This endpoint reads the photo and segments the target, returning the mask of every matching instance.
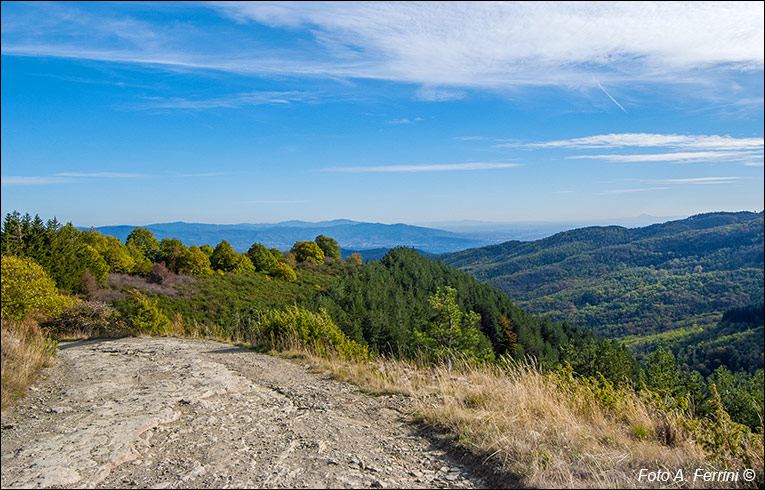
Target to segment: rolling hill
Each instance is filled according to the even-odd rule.
[[[431,253],[445,253],[489,244],[494,242],[473,236],[436,229],[402,224],[386,224],[357,222],[349,220],[334,220],[315,223],[300,221],[291,221],[273,224],[241,224],[223,225],[179,222],[150,224],[143,227],[151,231],[158,239],[167,238],[176,238],[188,245],[218,244],[222,240],[228,241],[236,251],[244,252],[255,242],[261,243],[270,248],[274,247],[284,251],[290,249],[296,241],[314,240],[320,234],[334,238],[344,249],[363,250],[404,246],[412,247]],[[132,225],[95,227],[101,234],[114,236],[124,241],[133,229]]]
[[[763,301],[763,213],[742,212],[728,213],[719,212],[696,215],[689,218],[633,229],[616,226],[590,227],[563,232],[544,239],[528,242],[515,241],[443,255],[439,259],[505,291],[513,301],[531,312],[585,326],[607,337],[643,336],[693,328],[713,326],[728,309]]]

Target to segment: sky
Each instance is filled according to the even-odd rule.
[[[703,212],[763,210],[763,2],[507,2],[337,2],[1,2],[1,158],[2,214],[17,211],[82,226],[168,222],[241,223],[339,219],[391,223],[458,221],[597,221],[642,215],[687,216]]]

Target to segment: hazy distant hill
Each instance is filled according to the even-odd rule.
[[[431,253],[444,253],[486,245],[494,242],[466,235],[430,228],[401,224],[364,223],[347,220],[336,220],[316,223],[293,221],[272,224],[245,224],[223,225],[178,222],[144,225],[158,238],[178,238],[186,245],[218,244],[222,240],[228,241],[236,251],[244,252],[255,242],[261,243],[270,248],[274,247],[284,250],[290,249],[296,241],[313,240],[320,234],[336,239],[342,248],[357,250],[364,250],[380,248],[387,249],[398,246],[408,246]],[[124,241],[135,226],[104,226],[95,228],[103,234],[114,236]]]
[[[591,227],[567,231],[533,242],[514,241],[445,255],[442,260],[504,290],[512,300],[532,312],[583,325],[607,336],[648,335],[676,328],[713,325],[725,310],[763,300],[763,213],[740,212],[736,213],[710,213],[641,228],[629,229],[617,226]]]

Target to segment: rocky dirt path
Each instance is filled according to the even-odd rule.
[[[46,378],[10,413],[2,418],[2,487],[121,487],[186,488],[217,487],[405,488],[422,487],[481,488],[487,484],[455,460],[442,446],[418,433],[418,429],[404,420],[410,401],[400,396],[373,397],[362,394],[356,387],[312,373],[299,364],[212,341],[168,338],[132,338],[62,343],[53,367],[46,370]]]

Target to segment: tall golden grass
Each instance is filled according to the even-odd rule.
[[[29,386],[35,382],[44,368],[56,353],[56,343],[47,338],[34,320],[26,320],[19,322],[3,318],[0,330],[1,338],[1,410],[4,411],[9,408],[14,400],[23,396]]]
[[[696,469],[710,472],[725,469],[740,472],[746,468],[755,468],[760,478],[751,484],[741,480],[735,486],[756,488],[762,478],[763,456],[762,434],[753,435],[722,459],[705,450],[703,441],[711,431],[708,424],[679,411],[666,409],[655,397],[627,388],[616,388],[604,379],[580,379],[565,369],[545,373],[532,362],[508,362],[490,365],[458,364],[449,372],[446,367],[431,367],[400,361],[382,360],[371,363],[356,363],[335,359],[312,358],[310,362],[318,369],[330,372],[338,379],[355,383],[365,390],[377,393],[402,393],[414,398],[414,408],[410,418],[453,436],[457,445],[478,457],[496,472],[527,487],[562,488],[730,487],[732,482],[694,481]],[[670,482],[648,481],[647,472],[669,472]],[[685,482],[673,481],[681,469]]]

